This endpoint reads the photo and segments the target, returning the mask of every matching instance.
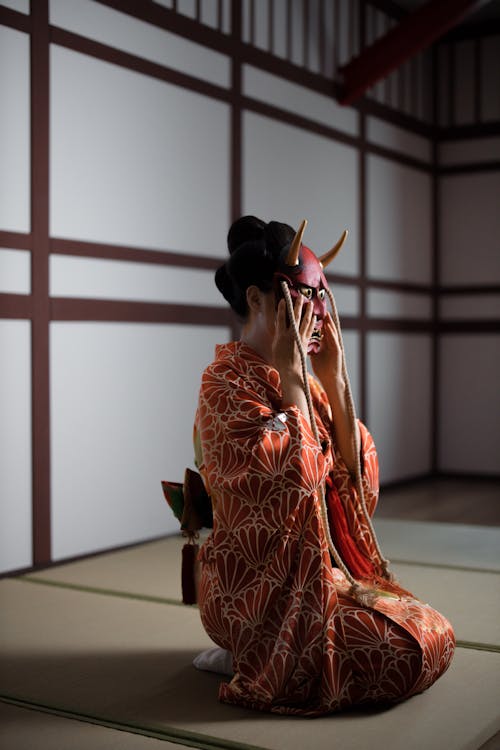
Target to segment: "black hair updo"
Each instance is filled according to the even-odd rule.
[[[227,240],[230,257],[224,264],[217,269],[215,276],[216,285],[237,315],[243,320],[247,318],[249,311],[246,296],[247,288],[254,285],[264,292],[270,292],[273,287],[273,278],[276,271],[284,265],[284,259],[295,235],[295,231],[289,225],[275,221],[266,223],[254,216],[243,216],[232,224],[229,230]]]

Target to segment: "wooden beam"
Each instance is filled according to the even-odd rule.
[[[431,0],[403,19],[399,24],[365,50],[339,71],[343,79],[339,100],[342,105],[350,104],[364,93],[370,87],[441,36],[454,26],[466,15],[484,3],[486,0]]]

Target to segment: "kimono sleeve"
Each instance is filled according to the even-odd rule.
[[[369,431],[361,421],[357,420],[360,433],[360,458],[362,473],[361,477],[365,501],[368,513],[373,516],[377,503],[379,492],[379,471],[378,458],[374,441]],[[333,440],[333,447],[335,454],[335,465],[333,471],[333,480],[342,497],[351,496],[356,493],[352,476],[335,444],[334,436],[335,432],[335,427],[330,406],[326,394],[316,381],[311,378],[310,383],[319,416],[323,424],[328,427]]]
[[[362,471],[361,479],[364,498],[367,510],[371,517],[375,511],[379,494],[379,471],[378,458],[374,441],[366,426],[358,419],[358,424],[360,432],[361,448],[360,446]],[[333,480],[342,496],[349,495],[356,495],[353,479],[339,452],[337,451]]]
[[[316,442],[308,421],[296,406],[281,411],[265,400],[249,382],[234,382],[217,373],[206,371],[203,378],[198,411],[198,427],[202,452],[202,471],[212,494],[216,496],[219,491],[245,497],[251,502],[259,502],[270,496],[288,496],[291,503],[300,501],[301,496],[312,494],[325,479],[329,467],[321,446]]]

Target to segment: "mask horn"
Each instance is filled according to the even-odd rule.
[[[343,245],[348,234],[348,230],[345,230],[339,240],[332,249],[322,256],[319,260],[320,263],[323,268],[327,266],[335,257],[338,253]]]
[[[303,235],[308,221],[304,219],[301,224],[295,236],[291,245],[286,261],[286,265],[293,267],[297,266],[299,262],[299,253]]]

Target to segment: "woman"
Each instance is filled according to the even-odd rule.
[[[203,375],[195,427],[196,460],[213,505],[214,527],[200,554],[202,566],[199,600],[202,622],[213,641],[232,654],[234,677],[220,688],[220,700],[261,710],[315,716],[357,705],[397,702],[427,688],[448,668],[454,649],[453,630],[442,616],[395,583],[382,556],[370,520],[378,497],[378,466],[374,444],[365,426],[355,420],[335,306],[322,269],[338,250],[338,245],[320,261],[301,241],[304,227],[296,234],[288,225],[247,216],[235,221],[228,234],[229,259],[216,273],[216,285],[244,323],[240,341],[217,347],[216,358]],[[306,374],[307,353],[316,378]],[[328,295],[333,305],[332,316],[325,307]]]

